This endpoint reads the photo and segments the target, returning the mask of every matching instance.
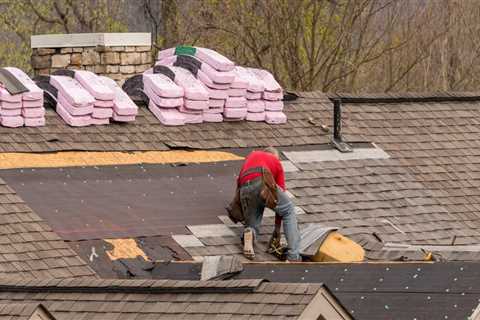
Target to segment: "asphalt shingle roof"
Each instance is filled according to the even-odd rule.
[[[356,320],[415,319],[419,320],[448,319],[468,319],[479,303],[479,292],[477,284],[480,271],[480,262],[452,262],[446,263],[416,262],[406,263],[387,262],[383,263],[365,263],[361,264],[335,263],[300,264],[269,263],[243,264],[243,272],[233,276],[236,279],[246,279],[254,277],[263,278],[272,282],[289,283],[322,283],[328,286],[346,309]],[[159,279],[166,277],[173,278],[195,280],[199,279],[202,267],[201,263],[182,263],[159,264],[155,269],[154,275]]]
[[[82,260],[76,254],[38,215],[33,212],[15,192],[0,179],[0,276],[15,275],[20,275],[26,278],[60,278],[83,277],[94,277],[96,273]]]
[[[41,304],[37,303],[8,303],[4,304],[0,304],[0,320],[30,320],[37,309],[41,309],[50,317],[44,320],[55,320],[49,313]],[[39,318],[32,318],[37,319]]]
[[[326,161],[295,163],[299,171],[286,173],[287,187],[295,197],[294,202],[307,213],[297,217],[300,224],[319,223],[323,225],[341,227],[340,232],[355,239],[364,241],[365,237],[372,241],[425,245],[463,245],[480,243],[480,165],[480,104],[477,97],[472,95],[466,97],[478,101],[458,101],[432,102],[431,95],[411,95],[406,97],[416,102],[394,102],[406,96],[384,95],[380,96],[370,95],[366,99],[352,103],[344,103],[342,108],[343,136],[346,141],[373,142],[390,155],[390,159],[365,159],[342,161]],[[187,248],[191,255],[240,254],[241,250],[238,240],[233,238],[218,237],[218,239],[203,239],[205,247]],[[458,255],[444,254],[445,258],[474,260],[479,257],[473,252],[464,252]],[[261,240],[267,240],[272,229],[273,219],[265,217]],[[401,251],[395,253],[371,254],[372,258],[401,258]],[[319,105],[318,108],[332,108],[327,105]],[[261,255],[260,260],[269,258]],[[430,99],[425,102],[420,99]]]
[[[88,151],[134,151],[167,150],[171,148],[186,148],[205,149],[274,146],[285,146],[324,143],[328,141],[327,133],[319,126],[326,123],[325,108],[319,109],[320,105],[330,103],[323,94],[318,93],[286,103],[285,112],[290,120],[284,125],[271,125],[264,123],[241,121],[237,122],[207,123],[174,127],[163,126],[146,107],[141,106],[135,122],[126,124],[118,123],[102,126],[70,127],[51,109],[47,109],[46,118],[47,126],[34,128],[24,127],[15,129],[0,127],[0,152],[46,152],[75,150]]]
[[[194,319],[205,319],[217,316],[221,318],[232,319],[296,319],[302,312],[322,286],[317,284],[290,284],[268,283],[261,280],[236,280],[203,282],[199,281],[151,280],[99,280],[23,281],[16,279],[0,280],[0,302],[40,302],[58,319],[179,319],[183,318]]]
[[[341,232],[359,241],[367,249],[367,257],[376,259],[401,255],[401,250],[385,253],[386,243],[426,245],[450,245],[479,244],[480,172],[480,111],[478,99],[473,95],[467,96],[473,101],[455,100],[452,93],[447,101],[437,102],[429,95],[422,101],[420,96],[370,96],[359,103],[345,103],[343,107],[343,134],[347,141],[373,142],[390,155],[389,159],[369,159],[294,163],[299,170],[287,173],[287,187],[305,213],[297,217],[302,225],[313,222],[339,227]],[[296,317],[319,289],[320,285],[249,282],[224,282],[220,285],[194,282],[134,282],[98,280],[93,272],[4,182],[0,180],[0,276],[19,275],[29,279],[35,278],[48,279],[85,277],[89,280],[0,281],[0,302],[41,302],[60,319],[97,318],[103,319],[127,317],[140,314],[145,319],[179,315],[190,318],[208,318],[218,314],[233,318],[246,318],[255,312],[259,318]],[[180,147],[204,149],[319,144],[327,145],[330,136],[321,125],[330,125],[332,104],[321,93],[310,93],[287,105],[288,124],[279,126],[248,122],[194,125],[176,128],[163,127],[143,108],[136,124],[77,128],[66,127],[51,110],[48,114],[49,125],[43,128],[0,129],[0,152],[43,152],[63,150],[98,150],[102,151],[159,150]],[[203,246],[186,248],[192,256],[215,255],[241,255],[240,239],[236,236],[200,238]],[[387,286],[381,293],[369,291],[364,296],[375,301],[375,311],[382,315],[390,309],[394,315],[412,316],[404,301],[396,307],[382,305],[381,296],[396,300]],[[272,229],[273,218],[266,217],[261,231],[258,260],[272,260],[263,250]],[[357,300],[360,292],[347,287],[342,293],[356,313],[369,311],[370,305],[362,308]],[[423,293],[413,292],[407,303],[412,305],[431,293],[427,287]],[[474,307],[478,294],[475,290],[461,308],[468,311]],[[447,304],[452,294],[466,293],[461,288],[437,300],[439,306]],[[477,252],[454,255],[469,260],[478,256]],[[339,269],[332,271],[333,276],[341,276]],[[232,226],[233,231],[239,234],[242,229]]]

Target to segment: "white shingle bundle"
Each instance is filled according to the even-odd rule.
[[[11,127],[17,127],[24,126],[35,127],[45,125],[45,115],[43,91],[35,83],[31,78],[20,69],[12,67],[7,67],[3,69],[7,71],[17,79],[28,91],[15,95],[12,95],[7,91],[5,87],[0,87],[0,122],[2,126]]]

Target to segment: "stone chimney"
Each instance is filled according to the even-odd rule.
[[[84,33],[82,34],[64,34],[36,35],[31,37],[32,56],[31,61],[35,75],[47,75],[59,69],[82,69],[91,71],[97,74],[108,76],[123,85],[124,80],[136,74],[141,73],[152,66],[151,33]]]

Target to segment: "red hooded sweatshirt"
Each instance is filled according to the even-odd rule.
[[[241,169],[237,183],[240,186],[246,182],[254,179],[262,175],[259,173],[253,173],[249,174],[242,178],[243,173],[252,168],[258,167],[262,167],[268,169],[272,174],[278,186],[284,190],[285,190],[285,177],[284,173],[283,168],[278,158],[274,155],[270,153],[262,151],[254,151],[247,156]]]

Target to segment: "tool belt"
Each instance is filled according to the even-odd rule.
[[[264,200],[265,206],[273,210],[277,205],[278,200],[277,195],[277,186],[274,178],[272,174],[268,169],[261,167],[256,167],[247,170],[241,175],[240,179],[250,174],[257,173],[261,173],[262,183],[262,187],[260,193],[260,197]],[[240,200],[240,191],[238,185],[237,187],[234,198],[228,207],[226,208],[228,213],[229,218],[235,223],[242,222],[246,220],[243,212]]]

